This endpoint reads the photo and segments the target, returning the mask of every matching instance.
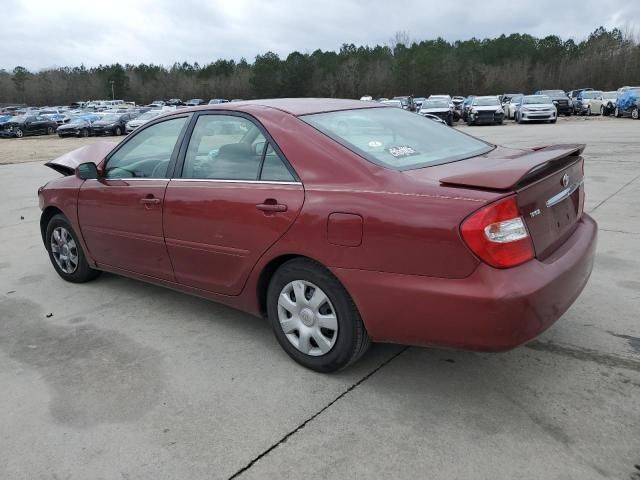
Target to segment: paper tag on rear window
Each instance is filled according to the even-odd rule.
[[[398,146],[387,149],[387,152],[396,158],[405,157],[416,155],[420,154],[409,146]]]

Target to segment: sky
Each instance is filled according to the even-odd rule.
[[[338,50],[343,43],[361,45],[390,44],[396,32],[407,32],[411,40],[417,41],[442,37],[450,41],[472,38],[492,38],[504,33],[526,33],[541,37],[552,35],[581,40],[598,27],[627,29],[640,21],[640,0],[406,0],[127,0],[111,0],[104,2],[93,0],[3,0],[0,4],[2,16],[0,32],[0,67],[9,70],[20,64],[32,71],[52,67],[122,63],[150,63],[167,65],[184,61],[206,64],[219,58],[238,60],[243,57],[252,62],[257,54],[273,51],[282,57],[293,51],[310,53],[317,49]]]

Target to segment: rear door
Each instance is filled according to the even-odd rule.
[[[164,205],[164,227],[165,239],[177,281],[185,285],[226,295],[236,295],[240,293],[252,269],[262,254],[290,228],[302,206],[304,199],[303,186],[281,152],[265,130],[250,117],[222,112],[218,114],[201,113],[195,121],[189,142],[183,144],[182,161],[167,188]]]

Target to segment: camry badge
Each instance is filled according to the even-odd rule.
[[[566,188],[569,184],[569,175],[565,173],[562,177],[561,182],[562,186]]]

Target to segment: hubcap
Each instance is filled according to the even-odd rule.
[[[51,242],[50,240],[52,254],[58,266],[64,273],[71,274],[76,271],[78,264],[78,250],[75,241],[67,229],[63,227],[56,227],[51,236]]]
[[[327,295],[315,284],[302,280],[296,280],[285,285],[278,298],[278,316],[282,330],[289,342],[299,351],[310,356],[320,356],[326,354],[333,348],[338,336],[338,323],[336,313]]]

